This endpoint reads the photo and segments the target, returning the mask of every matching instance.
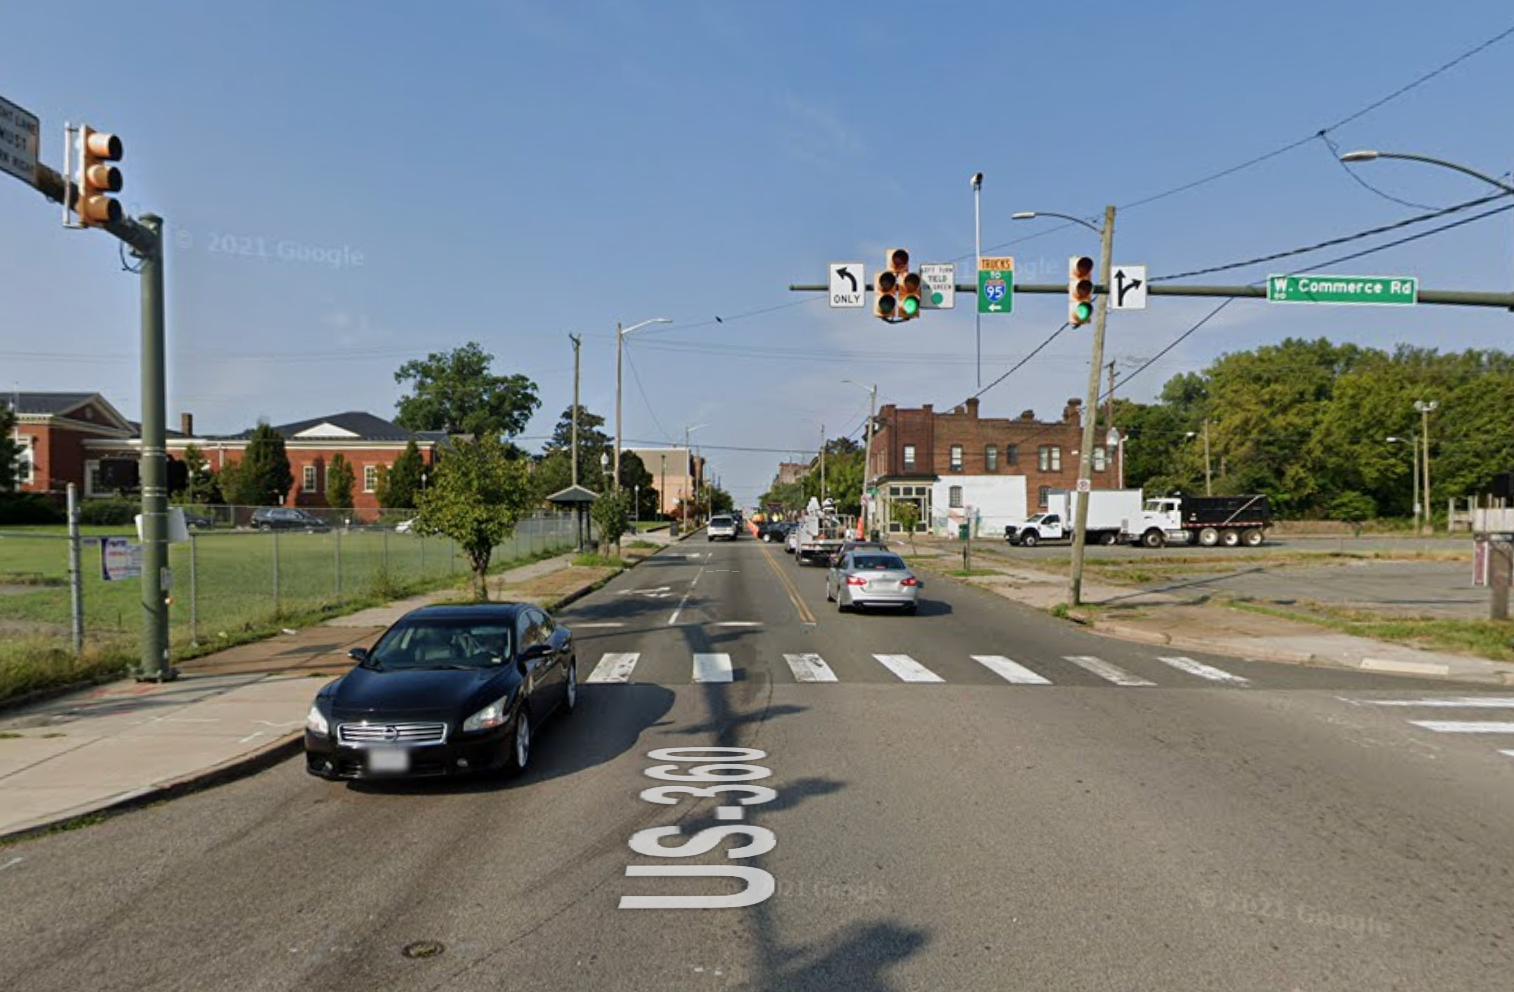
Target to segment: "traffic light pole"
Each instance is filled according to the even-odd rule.
[[[1069,584],[1069,606],[1081,605],[1082,576],[1086,543],[1086,529],[1091,498],[1091,472],[1101,378],[1108,307],[1108,292],[1100,292],[1097,296],[1091,359],[1087,395],[1082,411],[1083,433],[1079,454],[1076,518],[1073,536],[1071,570]],[[1106,208],[1101,234],[1101,249],[1099,279],[1105,286],[1109,285],[1112,265],[1112,241],[1116,208],[1111,205]]]
[[[137,221],[129,217],[97,224],[110,234],[131,247],[141,263],[141,368],[142,406],[141,459],[143,567],[141,577],[143,628],[140,663],[133,673],[138,681],[172,681],[179,673],[169,665],[169,602],[170,580],[167,549],[167,529],[164,272],[162,218],[149,214]],[[38,163],[34,187],[47,198],[77,210],[79,190],[54,169]]]

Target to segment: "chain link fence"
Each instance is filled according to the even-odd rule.
[[[450,578],[465,579],[471,570],[466,556],[448,537],[423,537],[410,531],[406,511],[367,511],[363,520],[346,511],[302,511],[313,523],[300,523],[247,507],[186,507],[189,539],[168,545],[171,574],[170,639],[175,650],[218,641],[240,633],[277,626],[282,618],[336,611],[356,600],[389,600],[417,586]],[[11,646],[73,648],[68,534],[60,527],[57,532],[0,530],[0,662]],[[88,644],[136,640],[142,629],[141,578],[107,579],[102,546],[108,536],[139,543],[133,528],[86,527],[80,557],[83,641]],[[572,513],[541,512],[521,521],[512,536],[494,548],[490,567],[578,547],[576,523]]]

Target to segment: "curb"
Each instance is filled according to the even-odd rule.
[[[244,778],[281,763],[298,754],[303,748],[303,731],[289,735],[287,739],[272,742],[248,754],[167,782],[148,786],[90,809],[77,810],[48,821],[0,834],[0,845],[28,840],[66,828],[71,824],[84,825],[83,821],[103,816],[112,817],[164,801],[178,798]]]

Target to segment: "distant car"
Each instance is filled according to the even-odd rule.
[[[833,563],[839,560],[844,555],[855,550],[869,550],[881,552],[889,551],[888,545],[882,542],[866,541],[853,538],[847,538],[842,545],[832,556]]]
[[[410,533],[414,525],[414,517],[400,522],[395,526],[395,531],[399,533]]]
[[[763,541],[767,543],[784,540],[792,526],[788,521],[770,521],[759,525],[757,536]]]
[[[571,631],[537,606],[519,603],[485,603],[454,606],[428,606],[409,612],[387,629],[370,650],[355,648],[348,653],[359,664],[318,692],[307,715],[304,738],[308,773],[326,779],[374,779],[456,776],[477,773],[519,773],[529,768],[534,729],[553,714],[572,714],[579,700],[576,655]]]
[[[711,517],[707,529],[707,540],[712,541],[719,539],[736,540],[740,531],[733,517],[725,515]]]
[[[911,614],[917,612],[919,593],[924,586],[898,554],[870,549],[858,549],[844,554],[832,565],[827,578],[827,600],[837,602],[838,612],[845,612],[850,609],[875,606],[897,608]]]
[[[209,529],[215,527],[215,521],[208,517],[198,514],[185,511],[183,515],[186,527],[194,529]]]
[[[792,523],[786,532],[784,538],[785,552],[791,554],[797,553],[798,546],[801,535],[801,529],[797,523]]]
[[[314,532],[324,532],[330,529],[326,522],[298,508],[263,507],[254,510],[251,520],[251,526],[262,531],[285,530],[300,530]]]

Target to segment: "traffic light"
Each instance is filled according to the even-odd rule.
[[[923,281],[920,274],[909,270],[910,256],[907,249],[893,248],[886,253],[884,266],[875,279],[875,294],[874,315],[891,322],[908,320],[919,316],[922,305],[921,296]]]
[[[1070,258],[1068,283],[1069,313],[1068,321],[1072,326],[1077,327],[1087,324],[1092,320],[1094,310],[1093,297],[1094,288],[1093,277],[1094,262],[1091,258],[1085,256]]]
[[[902,279],[899,308],[900,312],[900,319],[907,320],[918,317],[921,309],[921,290],[922,282],[920,274],[915,272],[909,272]]]
[[[81,225],[93,227],[121,221],[123,212],[119,201],[106,194],[120,192],[124,184],[120,168],[105,163],[121,160],[123,151],[120,139],[113,135],[97,131],[86,125],[80,128],[80,160],[76,209]]]

